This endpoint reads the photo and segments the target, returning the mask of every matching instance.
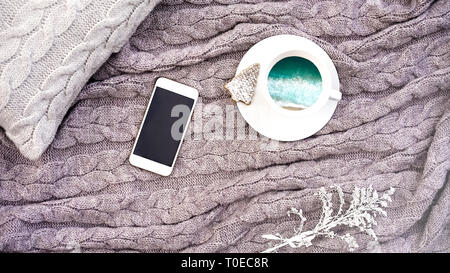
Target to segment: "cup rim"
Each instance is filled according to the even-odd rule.
[[[330,72],[325,63],[321,62],[321,58],[312,54],[306,50],[300,49],[294,49],[286,51],[280,53],[267,64],[260,73],[259,79],[261,82],[263,90],[263,94],[265,99],[272,109],[284,115],[294,116],[299,117],[308,115],[321,109],[331,97],[331,77]],[[300,110],[289,110],[277,104],[270,94],[268,87],[268,76],[273,67],[280,61],[290,57],[299,57],[310,61],[319,71],[322,81],[322,89],[318,99],[310,106]]]

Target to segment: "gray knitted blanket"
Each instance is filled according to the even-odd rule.
[[[450,252],[450,1],[355,1],[165,0],[150,14],[121,52],[111,57],[81,92],[59,129],[56,138],[40,160],[31,162],[22,157],[11,142],[0,131],[0,251],[46,251],[233,252],[259,252],[269,247],[268,242],[260,236],[269,233],[291,234],[299,219],[285,215],[291,207],[301,208],[307,220],[305,229],[313,228],[320,216],[322,204],[315,194],[320,187],[341,186],[348,201],[354,187],[372,186],[380,192],[392,187],[397,189],[387,209],[387,217],[378,217],[375,230],[380,242],[374,250],[392,252]],[[274,143],[254,134],[251,128],[237,129],[243,120],[222,86],[233,77],[242,55],[259,40],[278,34],[294,34],[314,40],[330,55],[338,70],[343,96],[331,121],[317,134],[303,141]],[[132,167],[127,160],[155,80],[161,75],[198,88],[202,101],[196,108],[189,138],[183,144],[173,174],[166,178]],[[287,247],[279,251],[314,252],[347,252],[345,243],[331,238],[318,238],[311,247],[294,249]],[[370,236],[350,228],[343,230],[354,235],[359,245],[358,251],[374,251]],[[227,112],[236,114],[234,122],[226,122],[220,118]],[[204,133],[211,127],[215,137]]]

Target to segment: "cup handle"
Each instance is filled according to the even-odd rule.
[[[342,93],[337,90],[333,89],[332,89],[330,93],[330,99],[337,101],[340,101],[342,97]]]

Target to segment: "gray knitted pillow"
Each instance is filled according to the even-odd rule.
[[[90,77],[112,53],[119,50],[159,0],[0,0],[0,126],[4,128],[8,137],[14,142],[24,156],[33,160],[39,158],[52,141],[59,125],[74,99]]]

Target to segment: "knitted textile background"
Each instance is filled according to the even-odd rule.
[[[312,228],[320,216],[322,202],[313,194],[322,186],[341,185],[348,201],[354,187],[372,186],[380,192],[394,186],[396,191],[384,217],[378,217],[375,231],[379,238],[379,245],[369,244],[371,237],[353,229],[344,230],[355,235],[360,247],[357,251],[425,251],[448,252],[450,245],[450,186],[449,182],[450,156],[450,1],[359,1],[165,0],[151,13],[121,51],[110,58],[78,96],[59,129],[54,142],[38,161],[24,159],[2,132],[0,138],[0,249],[6,251],[176,251],[256,252],[268,248],[268,242],[260,235],[271,233],[291,234],[299,219],[285,216],[290,207],[302,208],[308,220],[304,229]],[[243,121],[238,112],[233,123],[221,122],[218,116],[235,106],[222,86],[233,77],[242,55],[259,40],[278,34],[293,34],[312,39],[330,55],[338,70],[343,96],[331,121],[317,134],[303,141],[272,143],[263,138],[237,138],[236,124]],[[232,132],[232,139],[190,138],[183,143],[173,174],[169,177],[161,177],[131,166],[127,160],[155,80],[162,75],[200,89],[201,103],[196,106],[190,128],[193,136],[213,124],[216,132]],[[313,247],[296,249],[284,248],[279,251],[318,252],[346,251],[344,242],[330,239],[318,239]]]

